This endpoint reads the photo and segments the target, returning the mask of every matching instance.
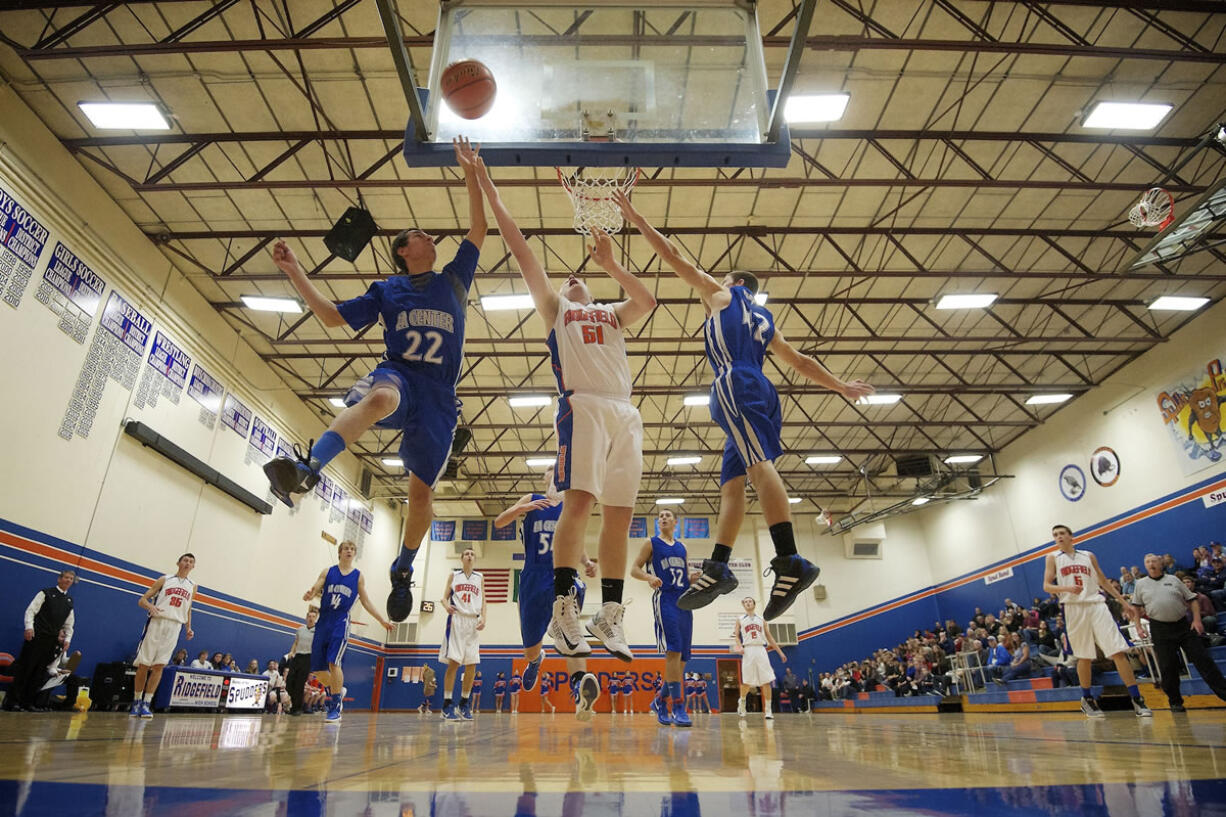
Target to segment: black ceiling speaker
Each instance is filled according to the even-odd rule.
[[[912,456],[896,456],[895,460],[898,476],[918,478],[931,476],[933,472],[930,458],[926,455],[914,455]]]
[[[378,230],[373,218],[369,212],[359,207],[349,207],[324,238],[325,246],[338,257],[350,262],[354,262]]]

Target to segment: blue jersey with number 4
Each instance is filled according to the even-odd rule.
[[[360,572],[356,567],[347,574],[343,574],[338,565],[333,565],[327,572],[321,598],[319,623],[316,628],[326,630],[335,623],[348,620],[350,610],[358,597],[358,584]]]
[[[748,368],[761,371],[767,347],[775,335],[774,317],[766,308],[756,303],[752,294],[743,285],[730,286],[731,302],[721,310],[712,314],[704,325],[704,336],[707,358],[716,376],[722,376],[734,368]]]
[[[551,575],[554,568],[552,550],[554,534],[563,505],[559,504],[540,510],[534,509],[525,514],[522,521],[522,538],[525,550],[525,559],[524,572],[547,573]],[[544,495],[533,493],[532,500],[546,499]]]
[[[689,588],[689,571],[685,546],[680,540],[676,540],[670,545],[659,536],[651,538],[652,556],[649,566],[649,572],[663,580],[658,592],[673,594],[680,594]]]
[[[471,242],[463,240],[452,262],[437,274],[427,273],[420,276],[397,275],[372,283],[365,294],[339,304],[337,309],[353,330],[360,329],[377,321],[382,325],[386,347],[385,359],[437,383],[453,388],[459,379],[463,355],[467,294],[474,277],[479,251]],[[426,281],[421,289],[413,282]]]

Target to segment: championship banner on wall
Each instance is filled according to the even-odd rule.
[[[226,394],[224,401],[221,419],[223,424],[245,439],[247,439],[253,416],[252,410],[244,404],[231,392]]]
[[[192,361],[191,357],[159,330],[155,334],[154,340],[146,361],[147,365],[142,376],[133,402],[139,409],[147,405],[153,407],[157,404],[158,397],[163,396],[175,404],[179,403],[181,393],[187,383],[187,377]]]
[[[217,706],[222,696],[225,677],[220,675],[197,673],[179,670],[175,672],[169,703],[170,707],[201,707],[212,708]]]
[[[516,538],[516,522],[514,520],[503,527],[493,526],[490,538],[493,541],[514,541]]]
[[[199,416],[199,422],[211,430],[215,427],[217,417],[221,410],[224,388],[219,380],[207,372],[201,365],[197,364],[190,378],[187,389],[189,396],[202,407]]]
[[[680,537],[684,540],[697,539],[710,539],[710,522],[709,518],[703,517],[687,517],[683,518],[683,535]]]
[[[35,297],[59,317],[58,328],[78,343],[84,344],[87,331],[98,310],[106,284],[95,272],[61,242],[57,242],[53,255],[46,268]]]
[[[462,520],[460,540],[469,541],[485,541],[487,537],[488,526],[486,520],[482,519],[475,520]]]
[[[645,539],[647,536],[647,517],[633,517],[629,529],[628,536],[632,539]]]
[[[263,709],[268,693],[269,682],[267,678],[260,679],[238,676],[230,676],[230,682],[226,705],[230,709]]]
[[[49,230],[21,205],[4,189],[0,187],[0,297],[14,309],[19,306],[28,282],[50,237]]]
[[[431,540],[438,542],[451,542],[455,540],[456,528],[456,522],[453,520],[434,520],[431,524]]]
[[[1157,410],[1179,455],[1180,466],[1185,475],[1190,475],[1220,461],[1226,451],[1221,407],[1226,398],[1226,378],[1219,358],[1207,360],[1204,370],[1183,376],[1156,395]]]

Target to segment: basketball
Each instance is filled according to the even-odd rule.
[[[483,116],[492,108],[496,95],[496,82],[490,70],[482,63],[476,60],[469,59],[450,64],[443,71],[440,83],[440,90],[444,100],[450,109],[464,119],[477,119]]]

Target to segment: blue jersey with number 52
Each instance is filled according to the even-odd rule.
[[[651,538],[652,556],[649,566],[649,572],[662,580],[662,584],[658,591],[667,594],[680,594],[689,588],[687,553],[683,542],[676,540],[670,545],[659,536]]]
[[[717,378],[728,374],[732,368],[749,368],[760,372],[764,362],[766,348],[774,337],[775,329],[773,316],[767,309],[755,302],[753,296],[744,286],[735,285],[729,288],[732,297],[729,305],[711,315],[703,326],[707,358]]]
[[[525,550],[525,559],[524,572],[540,572],[552,575],[553,565],[552,547],[555,529],[562,510],[562,503],[540,510],[534,509],[525,514],[522,521],[522,538]],[[545,499],[544,495],[533,493],[533,500]]]
[[[365,294],[338,304],[338,310],[351,328],[357,330],[378,321],[383,328],[386,347],[385,359],[435,382],[453,388],[458,380],[462,364],[467,294],[474,277],[480,250],[473,244],[464,239],[452,261],[439,273],[413,277],[426,282],[420,290],[409,275],[397,275],[372,283]]]

